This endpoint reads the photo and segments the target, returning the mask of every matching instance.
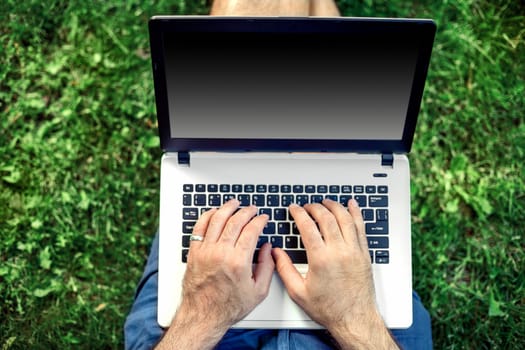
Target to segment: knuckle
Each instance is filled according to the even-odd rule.
[[[226,234],[228,238],[229,237],[233,236],[240,228],[238,227],[240,226],[237,220],[236,220],[232,218],[232,219],[229,220],[224,229],[224,234]]]
[[[320,215],[320,220],[327,222],[335,222],[335,219],[332,213],[328,211],[323,211]]]

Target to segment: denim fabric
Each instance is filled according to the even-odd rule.
[[[161,338],[163,331],[157,322],[157,295],[158,263],[158,233],[153,242],[151,251],[142,277],[138,285],[133,305],[124,325],[125,349],[151,349]],[[313,349],[319,350],[336,348],[329,334],[323,330],[270,330],[262,329],[256,330],[230,329],[218,345],[216,349],[300,349],[304,350]],[[432,342],[430,316],[422,304],[418,295],[414,291],[413,296],[413,325],[407,329],[396,329],[391,331],[398,344],[404,349],[416,349],[421,350],[432,349]]]

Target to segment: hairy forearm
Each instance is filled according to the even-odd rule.
[[[360,322],[353,322],[349,324],[338,324],[330,327],[329,330],[334,339],[337,341],[341,349],[347,350],[370,349],[378,349],[398,350],[400,349],[392,337],[381,318],[378,314],[373,317],[365,319]]]
[[[208,315],[196,313],[183,308],[178,310],[173,321],[161,340],[154,349],[185,349],[189,350],[196,349],[213,349],[223,337],[228,328],[227,326],[220,323]]]

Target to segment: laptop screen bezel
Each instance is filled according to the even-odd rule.
[[[408,153],[411,148],[427,74],[436,27],[432,20],[424,19],[353,18],[344,17],[338,18],[311,18],[299,17],[295,18],[261,17],[250,18],[244,17],[178,16],[158,16],[150,19],[149,24],[150,41],[158,124],[161,148],[165,152],[216,151],[303,152]],[[167,86],[165,70],[164,37],[165,33],[190,32],[211,32],[218,33],[241,32],[301,33],[316,32],[386,33],[387,35],[402,36],[417,43],[418,53],[402,138],[398,140],[380,140],[288,139],[266,139],[172,138],[170,132],[170,121]]]

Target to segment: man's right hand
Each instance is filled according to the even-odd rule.
[[[282,249],[274,248],[272,252],[276,263],[276,267],[290,296],[313,320],[326,327],[341,347],[354,349],[365,348],[398,349],[397,344],[393,341],[376,308],[370,258],[361,212],[355,200],[350,200],[348,211],[339,203],[326,199],[322,204],[308,204],[303,207],[291,204],[290,211],[300,232],[307,253],[309,269],[304,278],[293,265],[289,257]]]

